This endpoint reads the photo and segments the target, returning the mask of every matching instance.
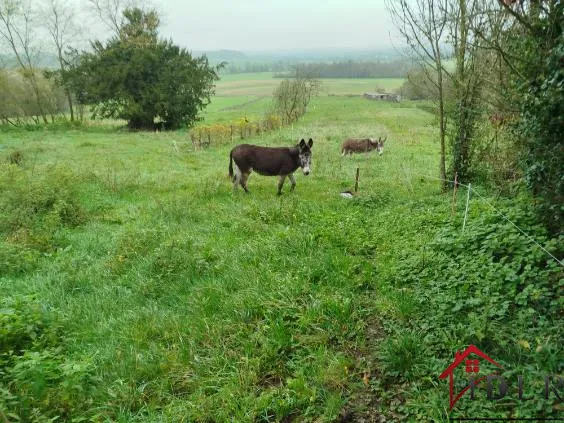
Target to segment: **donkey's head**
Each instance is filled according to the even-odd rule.
[[[383,139],[380,137],[379,136],[378,141],[371,139],[370,142],[372,149],[376,149],[379,155],[382,155],[384,150],[384,142],[386,141],[387,137]]]
[[[297,146],[299,153],[299,165],[302,169],[305,176],[309,175],[310,171],[311,159],[311,148],[313,144],[313,140],[310,138],[307,144],[303,138]]]

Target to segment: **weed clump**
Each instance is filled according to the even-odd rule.
[[[33,296],[11,296],[0,299],[0,409],[11,421],[53,421],[59,419],[68,421],[76,417],[85,417],[84,403],[91,400],[95,381],[94,368],[89,359],[71,359],[66,357],[62,326],[58,314],[48,309]]]
[[[19,150],[14,150],[16,151],[11,152],[8,157],[8,162],[13,165],[22,166],[24,161],[24,157],[23,153]]]
[[[0,235],[8,242],[44,252],[48,251],[60,246],[62,240],[58,237],[58,231],[65,227],[74,227],[86,222],[86,213],[78,201],[77,177],[72,171],[61,167],[52,169],[41,176],[31,174],[23,169],[7,165],[0,168],[0,190],[3,194],[0,198]]]

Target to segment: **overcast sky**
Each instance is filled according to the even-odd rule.
[[[253,51],[325,48],[339,48],[356,49],[379,48],[397,44],[397,38],[391,39],[394,29],[385,6],[384,0],[200,0],[194,1],[152,0],[164,19],[160,35],[167,38],[171,37],[175,42],[192,50],[206,50],[229,49],[244,51]]]

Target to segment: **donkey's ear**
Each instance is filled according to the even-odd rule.
[[[384,143],[387,139],[387,135],[383,140],[382,138],[382,143]]]
[[[300,144],[299,142],[299,146],[303,148],[303,146],[304,148],[306,144],[304,139],[301,139]]]
[[[308,142],[309,149],[310,148],[311,148],[313,144],[313,141],[311,137]]]

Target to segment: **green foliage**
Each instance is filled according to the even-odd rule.
[[[449,135],[451,151],[451,169],[447,170],[449,175],[457,174],[459,181],[466,183],[471,180],[473,164],[472,159],[473,140],[475,137],[476,128],[480,114],[480,88],[481,81],[474,75],[465,78],[470,81],[461,81],[456,84],[457,88],[454,103],[449,109],[450,128]]]
[[[8,157],[8,161],[10,164],[14,164],[19,166],[23,164],[24,158],[23,154],[20,150],[16,150],[12,152],[11,152]]]
[[[40,304],[29,297],[3,297],[0,308],[0,320],[2,323],[0,326],[0,353],[3,357],[7,354],[14,354],[19,355],[37,345],[50,346],[57,343],[58,338],[56,325],[52,317],[49,313],[45,313]]]
[[[451,196],[438,194],[436,181],[421,177],[437,171],[434,118],[411,103],[391,104],[325,96],[314,98],[307,114],[296,125],[249,140],[264,145],[292,145],[297,133],[314,134],[313,174],[306,178],[296,173],[297,189],[280,197],[273,196],[274,179],[252,175],[253,194],[234,193],[226,175],[230,144],[192,152],[185,132],[129,133],[97,123],[67,130],[52,128],[39,132],[9,130],[1,140],[2,157],[19,148],[25,156],[23,166],[3,164],[0,174],[0,211],[0,313],[5,345],[20,352],[1,356],[0,410],[10,413],[7,420],[164,421],[220,422],[225,421],[448,421],[448,386],[436,378],[450,362],[454,352],[472,341],[512,372],[531,372],[531,390],[543,390],[536,380],[546,372],[561,371],[561,274],[558,267],[478,199],[473,199],[465,232],[460,234],[462,201],[451,218]],[[553,403],[534,399],[521,408],[512,403],[495,405],[482,398],[473,402],[463,398],[453,415],[549,416]],[[562,240],[550,239],[528,209],[529,198],[494,203],[556,256]],[[345,160],[338,155],[344,137],[389,132],[389,143],[383,156],[358,156]],[[351,199],[341,198],[339,190],[352,188],[357,165],[360,169],[359,193]],[[15,226],[48,238],[42,245],[16,235]],[[257,104],[234,112],[241,117]],[[214,120],[223,113],[217,104]]]
[[[471,171],[472,179],[482,185],[491,187],[504,195],[511,195],[523,184],[522,171],[519,162],[521,151],[519,146],[515,144],[515,137],[504,127],[500,125],[492,125],[488,114],[483,113],[476,127],[475,137],[472,143],[472,167]]]
[[[78,193],[70,181],[76,176],[67,168],[62,167],[51,169],[50,173],[37,177],[33,176],[19,166],[11,165],[0,165],[0,188],[3,194],[0,200],[0,235],[5,237],[6,242],[20,245],[23,250],[18,247],[10,247],[6,250],[7,266],[11,268],[17,263],[25,262],[26,248],[35,249],[44,252],[50,251],[61,245],[62,241],[58,236],[58,231],[62,226],[73,227],[85,222],[85,211],[77,201]]]
[[[564,74],[562,63],[564,59],[564,36],[562,20],[564,9],[562,2],[550,1],[540,6],[532,1],[527,3],[527,7],[513,11],[520,19],[501,34],[501,45],[503,45],[503,56],[508,66],[506,88],[502,93],[505,99],[509,99],[514,107],[519,113],[511,124],[513,136],[521,154],[521,163],[526,183],[538,201],[540,214],[549,230],[554,234],[561,233],[564,219],[564,178],[562,170],[564,159],[564,150],[561,143],[564,138]]]
[[[72,72],[73,80],[81,102],[93,105],[94,117],[126,119],[131,129],[154,129],[156,124],[164,129],[176,129],[184,125],[189,126],[195,121],[198,113],[208,104],[213,91],[213,83],[218,79],[215,68],[210,67],[205,56],[195,58],[186,50],[174,45],[171,41],[157,40],[157,30],[159,22],[156,12],[144,12],[138,9],[127,9],[124,13],[126,22],[120,30],[120,35],[109,40],[105,45],[98,41],[92,44],[93,52],[83,54]]]
[[[542,31],[552,38],[552,45],[535,47],[525,50],[530,59],[529,66],[525,70],[528,83],[518,87],[522,97],[520,106],[522,117],[516,128],[525,146],[524,159],[525,179],[532,192],[541,199],[541,211],[549,228],[554,232],[561,231],[564,220],[564,176],[561,165],[564,161],[564,150],[561,143],[564,138],[564,71],[562,65],[564,58],[564,34],[560,25],[558,35],[554,34],[555,28],[548,22],[542,22]],[[553,13],[562,15],[564,7],[560,2]],[[546,37],[543,36],[539,43],[546,43]]]
[[[409,331],[404,332],[398,333],[384,342],[381,348],[381,355],[380,357],[382,366],[386,369],[386,376],[393,377],[414,381],[416,377],[421,376],[419,369],[424,362],[426,354],[422,347],[422,335]]]
[[[0,243],[0,274],[5,275],[23,274],[31,270],[36,266],[39,255],[37,250],[15,243],[9,242],[2,240]]]
[[[408,392],[405,407],[388,404],[391,410],[420,414],[432,419],[446,418],[436,409],[429,409],[427,403],[436,395],[447,396],[446,386],[441,386],[440,392],[434,394],[435,378],[447,367],[454,352],[473,344],[508,368],[503,375],[515,385],[516,375],[526,375],[527,381],[540,390],[546,374],[560,374],[563,369],[557,353],[558,345],[563,341],[561,332],[562,318],[558,311],[563,305],[564,281],[560,265],[540,249],[532,245],[511,224],[492,214],[483,206],[473,203],[473,208],[480,207],[471,224],[461,235],[459,225],[448,224],[418,252],[404,256],[390,272],[393,277],[393,286],[410,288],[421,307],[414,308],[408,320],[396,317],[385,324],[391,336],[381,347],[382,365],[386,375],[413,381]],[[536,222],[532,208],[522,203],[515,205],[505,201],[502,206],[511,219],[557,257],[562,257],[562,239],[549,239],[545,229]],[[514,413],[521,416],[556,416],[558,406],[554,397],[547,401],[538,394],[533,401],[516,403]],[[457,403],[454,415],[500,416],[502,412],[495,402],[482,399],[473,402],[466,398]],[[424,333],[417,336],[413,333],[414,328]],[[426,359],[418,359],[424,350]],[[389,383],[376,390],[390,388]],[[435,357],[444,357],[439,363]],[[434,375],[429,381],[425,375]]]
[[[85,359],[73,361],[66,358],[63,346],[62,332],[59,317],[32,297],[15,296],[0,298],[0,408],[6,417],[19,421],[47,422],[59,419],[69,420],[73,418],[84,419],[90,414],[84,406],[91,402],[92,389],[94,382],[92,360]]]

